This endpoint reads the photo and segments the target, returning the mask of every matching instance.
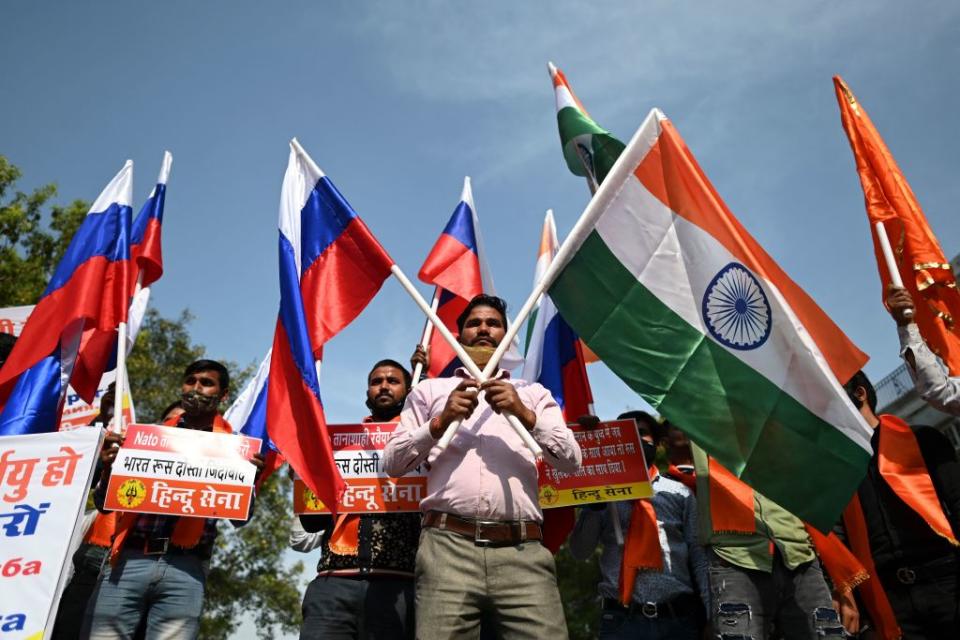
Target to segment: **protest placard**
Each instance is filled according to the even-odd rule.
[[[244,520],[248,517],[256,468],[248,459],[260,449],[261,440],[241,435],[205,432],[191,429],[149,425],[134,424],[129,426],[124,442],[115,459],[106,493],[105,509],[180,516]]]
[[[540,474],[539,500],[542,508],[554,508],[651,497],[652,491],[635,421],[631,420],[620,420],[601,423],[594,428],[587,429],[577,424],[568,425],[582,449],[582,467],[574,474],[567,474],[545,465]]]
[[[104,373],[97,388],[96,397],[93,404],[89,404],[83,401],[70,386],[64,398],[64,405],[61,416],[60,429],[65,430],[88,425],[95,419],[99,412],[99,402],[109,387],[116,379],[116,369]],[[0,308],[0,333],[6,333],[18,337],[33,309],[33,305],[23,306]],[[130,386],[127,380],[123,387],[126,391],[123,400],[124,423],[129,424],[136,421],[135,412],[131,397],[129,393]]]
[[[380,513],[419,512],[419,503],[426,493],[426,471],[420,465],[402,478],[390,478],[382,470],[382,455],[387,441],[397,425],[393,423],[365,423],[353,425],[328,425],[333,447],[334,457],[347,486],[338,509],[339,513]],[[329,507],[323,504],[299,478],[294,486],[294,510],[296,514],[315,513],[330,513]]]
[[[52,627],[58,603],[66,580],[66,570],[72,550],[79,541],[81,518],[102,438],[101,429],[85,428],[68,432],[0,437],[0,595],[0,638],[42,638],[44,630]]]
[[[632,419],[601,423],[595,429],[585,429],[577,424],[568,425],[581,447],[584,463],[576,475],[564,474],[548,467],[540,475],[539,499],[542,509],[649,497],[652,493],[635,423]],[[401,478],[389,478],[382,470],[382,450],[397,424],[329,425],[335,460],[347,485],[338,511],[342,513],[374,513],[419,511],[419,502],[426,493],[426,470],[420,467]],[[330,509],[317,498],[301,480],[295,480],[294,513],[329,513]]]

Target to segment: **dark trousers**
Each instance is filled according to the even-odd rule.
[[[103,547],[83,542],[73,556],[74,572],[61,597],[51,640],[75,640],[79,637],[89,599],[95,590],[102,565],[109,551],[109,547]]]
[[[317,576],[308,586],[302,605],[303,619],[300,635],[300,640],[413,640],[415,627],[414,612],[414,601],[415,595],[413,578],[391,577],[386,576],[358,577]]]
[[[614,610],[603,610],[600,620],[599,640],[698,640],[701,636],[700,628],[701,623],[694,615],[666,618],[650,618],[643,616],[640,611],[630,612]]]
[[[761,640],[781,636],[786,640],[824,640],[828,638],[844,638],[845,634],[824,577],[818,559],[805,563],[792,570],[786,567],[778,553],[771,573],[734,566],[711,552],[710,579],[713,601],[712,630],[718,640]],[[780,636],[773,636],[775,629]]]
[[[958,586],[959,575],[947,575],[918,580],[912,584],[904,584],[894,579],[884,576],[880,579],[902,631],[904,640],[956,640],[960,635],[960,592]]]

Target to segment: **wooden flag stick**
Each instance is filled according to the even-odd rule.
[[[454,351],[470,374],[477,382],[482,383],[489,379],[490,374],[482,372],[430,306],[400,268],[394,264],[391,268],[392,273],[415,302],[426,315],[432,324]],[[542,458],[542,450],[533,438],[531,434],[522,424],[517,417],[508,412],[502,413],[524,443],[538,459]],[[451,424],[444,436],[449,444],[454,426],[460,424],[458,421]],[[516,330],[511,337],[509,330],[500,345],[504,347],[506,339],[512,340],[516,333]],[[436,444],[442,450],[447,445],[441,446],[443,439]]]
[[[894,287],[903,288],[903,284],[885,228],[882,222],[878,221],[874,226],[877,236],[886,264],[889,276]],[[908,318],[912,318],[914,314],[912,309],[908,309],[904,311],[904,317]]]

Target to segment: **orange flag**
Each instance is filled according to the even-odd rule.
[[[863,191],[884,293],[891,282],[874,227],[877,222],[882,222],[892,245],[896,262],[905,287],[910,293],[916,306],[915,319],[921,334],[931,350],[943,360],[953,376],[960,375],[960,328],[955,324],[960,315],[960,298],[953,271],[928,223],[916,198],[889,150],[860,103],[840,77],[835,75],[834,81],[843,127],[849,139]]]

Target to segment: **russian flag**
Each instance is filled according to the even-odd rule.
[[[37,303],[0,373],[0,402],[4,403],[0,417],[0,436],[57,431],[64,394],[71,378],[82,335],[86,330],[111,331],[127,319],[133,162],[128,161],[96,200],[75,234],[46,289]]]
[[[132,224],[130,235],[130,267],[132,271],[129,280],[131,300],[128,313],[127,354],[131,351],[144,318],[150,297],[150,286],[161,277],[163,270],[161,239],[161,229],[167,184],[172,164],[172,154],[165,150],[157,182]],[[79,396],[89,403],[95,395],[103,373],[116,367],[117,331],[106,333],[91,329],[84,332],[71,384]]]
[[[393,261],[341,194],[294,139],[282,188],[279,218],[280,309],[273,346],[267,389],[267,424],[269,436],[294,470],[324,503],[336,510],[337,500],[345,486],[334,460],[329,436],[327,432],[319,390],[319,365],[323,344],[353,320],[366,306],[389,276]]]
[[[496,295],[492,276],[486,260],[469,177],[465,177],[461,198],[447,224],[418,273],[418,278],[423,282],[437,287],[435,295],[438,299],[437,314],[454,336],[459,336],[456,321],[472,298],[482,293]],[[460,364],[453,350],[437,332],[431,335],[429,377],[449,377]],[[512,345],[504,356],[502,367],[506,369],[516,368],[521,361],[518,350]]]
[[[548,389],[561,407],[568,422],[574,422],[580,417],[592,412],[592,394],[587,376],[584,356],[579,338],[559,314],[552,300],[545,294],[527,327],[527,348],[522,378],[540,383]],[[544,221],[534,282],[534,287],[538,284],[559,248],[552,211],[548,211]]]
[[[549,390],[560,406],[568,423],[592,412],[593,397],[587,376],[584,356],[579,338],[559,314],[549,296],[543,295],[527,326],[525,362],[522,375],[523,379],[538,382]],[[567,538],[575,523],[574,508],[544,509],[543,544],[555,554]],[[548,210],[544,221],[534,279],[534,287],[538,285],[557,252],[559,245],[552,211]]]
[[[269,377],[272,349],[267,354],[259,366],[254,378],[250,381],[224,414],[225,420],[231,425],[235,432],[251,437],[260,438],[262,442],[260,452],[265,458],[265,466],[258,481],[258,485],[264,481],[283,464],[284,460],[277,451],[267,432],[267,390]]]

